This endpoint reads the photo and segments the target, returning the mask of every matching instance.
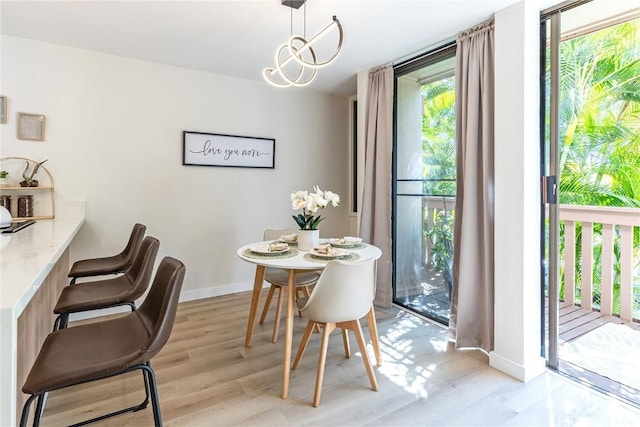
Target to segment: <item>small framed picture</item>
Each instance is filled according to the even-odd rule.
[[[0,95],[0,124],[5,124],[7,119],[6,120],[7,112],[7,97],[3,95]]]
[[[41,114],[22,113],[18,113],[17,135],[17,139],[37,141],[44,141],[45,127],[45,116]]]

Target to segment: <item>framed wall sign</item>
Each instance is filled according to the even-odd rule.
[[[18,113],[17,135],[17,139],[39,141],[44,141],[45,125],[45,116],[41,114],[22,113]]]
[[[183,165],[261,168],[275,168],[275,139],[197,132],[183,131]]]
[[[3,95],[0,95],[0,124],[5,124],[7,119],[6,117],[7,115],[7,97]]]

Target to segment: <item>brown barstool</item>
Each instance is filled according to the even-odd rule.
[[[135,312],[122,317],[57,331],[48,335],[22,389],[23,392],[30,395],[23,407],[20,426],[26,426],[32,401],[37,398],[37,402],[33,425],[39,425],[46,393],[71,386],[111,377],[141,369],[145,382],[145,399],[141,404],[88,420],[76,425],[83,425],[128,412],[138,411],[147,407],[150,394],[155,426],[161,426],[162,422],[155,377],[150,361],[163,347],[169,338],[175,318],[179,296],[185,273],[185,265],[172,257],[165,257],[160,264],[150,291],[140,308]]]
[[[94,281],[71,286],[67,286],[63,289],[54,309],[54,313],[58,315],[54,323],[54,331],[67,327],[69,314],[124,305],[130,305],[131,311],[135,310],[135,300],[141,297],[148,287],[151,277],[159,246],[159,240],[147,235],[142,242],[133,261],[123,274],[114,278]]]
[[[70,284],[75,284],[76,279],[80,278],[123,273],[132,262],[145,234],[146,226],[138,223],[134,225],[127,245],[123,251],[119,254],[107,257],[80,260],[75,262],[72,266],[68,274],[71,279]]]

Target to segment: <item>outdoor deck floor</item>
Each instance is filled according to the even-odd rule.
[[[640,358],[638,352],[640,345],[640,322],[622,321],[619,317],[607,315],[571,304],[560,302],[559,313],[559,371],[613,395],[640,406],[640,385],[637,372],[640,372]],[[609,325],[621,325],[628,329],[620,330],[625,337],[607,335],[604,331]]]
[[[559,313],[559,354],[560,360],[559,371],[634,404],[640,407],[640,374],[633,374],[640,371],[640,322],[624,322],[618,317],[603,314],[599,312],[560,302]],[[442,277],[425,267],[421,284],[417,286],[404,287],[405,296],[396,300],[405,307],[441,321],[449,318],[449,291]],[[606,335],[596,330],[608,324],[623,325],[634,332],[622,334],[626,337],[619,342],[616,337],[608,337],[608,341],[604,344],[593,338],[594,334]],[[548,318],[548,303],[545,320]]]
[[[570,304],[561,303],[559,313],[559,328],[560,344],[571,341],[608,323],[623,324],[635,330],[640,330],[640,323],[636,322],[625,322],[617,317],[603,314],[598,311],[594,311],[586,309]]]

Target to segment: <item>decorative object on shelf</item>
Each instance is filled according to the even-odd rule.
[[[320,223],[324,218],[319,214],[315,215],[319,210],[325,208],[329,203],[336,208],[340,203],[339,195],[328,190],[326,191],[321,190],[318,185],[313,187],[314,192],[309,192],[305,190],[301,190],[293,192],[290,197],[293,211],[302,209],[302,213],[297,215],[292,215],[292,217],[300,229],[298,233],[298,247],[302,250],[309,250],[318,244],[319,238],[319,232],[318,228]]]
[[[44,141],[45,129],[45,115],[40,114],[24,113],[18,112],[17,139],[37,141]]]
[[[0,95],[0,124],[5,124],[7,119],[7,97],[3,95]]]
[[[33,170],[30,175],[27,175],[30,165],[28,160],[26,160],[26,166],[22,174],[24,181],[21,181],[20,184],[21,187],[38,187],[39,182],[34,178],[39,169],[48,159],[41,162],[36,163]]]
[[[10,177],[16,177],[6,186],[0,186],[0,203],[9,204],[14,221],[51,219],[55,217],[55,209],[54,178],[44,164],[47,160],[41,162],[23,157],[5,157],[0,159],[0,171],[7,171]],[[18,212],[18,204],[17,199],[24,195],[30,195],[32,199],[23,201],[23,212]],[[31,217],[21,217],[19,213],[30,213]],[[15,178],[22,176],[22,182]]]
[[[26,218],[33,217],[33,195],[23,195],[18,197],[18,210],[17,208],[18,217],[22,218]]]
[[[9,182],[7,178],[7,177],[9,174],[9,172],[5,170],[0,170],[0,186],[9,186]]]
[[[299,86],[305,86],[311,83],[317,74],[317,69],[328,65],[333,62],[341,51],[344,39],[343,28],[337,17],[333,16],[331,23],[314,36],[307,40],[306,35],[306,0],[282,0],[281,4],[291,8],[291,22],[290,37],[287,43],[283,44],[276,50],[275,61],[276,67],[268,67],[263,70],[263,76],[267,82],[277,87]],[[338,43],[335,51],[326,61],[319,61],[314,45],[335,27],[338,31]],[[293,8],[298,9],[304,4],[304,36],[293,35]]]
[[[274,168],[275,154],[275,139],[271,138],[251,137],[198,132],[183,131],[183,165],[237,167],[260,168]]]

